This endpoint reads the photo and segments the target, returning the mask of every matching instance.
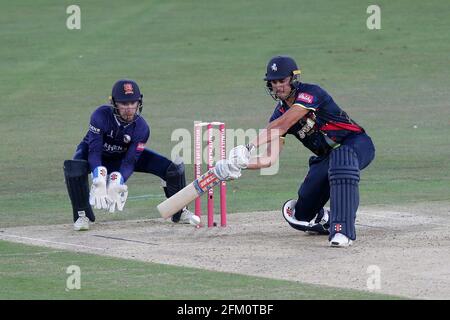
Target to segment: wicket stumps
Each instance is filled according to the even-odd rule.
[[[202,128],[206,126],[207,132],[207,168],[208,170],[214,167],[214,152],[213,127],[218,127],[219,131],[219,139],[220,159],[226,159],[226,141],[225,124],[222,122],[204,122],[196,121],[194,124],[194,179],[199,178],[202,174],[202,164],[203,156],[202,143],[203,139],[202,132]],[[220,208],[221,226],[226,227],[226,181],[220,181]],[[214,220],[214,189],[211,187],[208,191],[207,210],[208,218],[208,227],[212,227],[215,225]],[[195,201],[195,214],[201,218],[202,211],[201,198],[197,197]]]

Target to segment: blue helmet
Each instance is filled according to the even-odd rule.
[[[133,121],[137,119],[140,115],[142,111],[143,107],[143,96],[140,91],[139,87],[135,81],[127,79],[121,79],[114,84],[112,89],[111,100],[113,111],[116,116],[120,116],[116,103],[119,102],[133,102],[138,101],[138,111],[137,111]]]
[[[112,99],[116,102],[132,102],[141,100],[142,98],[139,87],[134,80],[123,79],[117,81],[114,85],[112,89]]]
[[[299,78],[301,71],[298,67],[294,59],[288,56],[275,56],[270,59],[267,65],[267,70],[265,76],[264,81],[266,81],[266,90],[275,100],[279,100],[276,96],[272,91],[272,86],[270,82],[274,80],[280,80],[289,77],[291,77],[292,94],[299,83]]]

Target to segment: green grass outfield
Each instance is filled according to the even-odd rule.
[[[116,79],[126,77],[137,79],[145,96],[144,115],[152,127],[151,148],[167,156],[178,141],[171,141],[171,132],[178,127],[192,130],[194,120],[218,119],[226,122],[228,128],[263,128],[275,104],[265,93],[262,79],[268,59],[279,52],[294,56],[303,69],[303,81],[321,84],[351,116],[367,129],[377,147],[376,161],[362,174],[361,205],[446,200],[450,198],[449,97],[450,77],[448,70],[450,45],[449,22],[450,4],[439,1],[380,1],[382,30],[370,31],[366,26],[368,2],[356,0],[307,2],[280,0],[275,7],[271,1],[164,1],[133,1],[133,5],[124,6],[122,2],[98,1],[81,1],[81,30],[66,30],[66,8],[71,1],[24,1],[3,3],[0,15],[2,23],[0,60],[3,116],[0,120],[0,133],[3,138],[1,155],[0,220],[2,225],[14,225],[67,222],[70,211],[62,174],[62,161],[71,157],[76,146],[86,132],[90,114],[96,106],[105,102]],[[230,212],[276,209],[289,197],[293,197],[307,170],[308,151],[291,136],[281,158],[279,174],[272,177],[261,176],[256,172],[245,172],[241,180],[230,184],[228,196]],[[129,203],[126,218],[157,216],[155,205],[161,201],[162,193],[158,178],[136,173],[129,181],[130,197],[148,195]],[[188,177],[192,177],[192,165],[188,165]],[[270,192],[271,197],[260,197],[263,192]]]
[[[361,204],[406,204],[414,202],[450,200],[450,114],[449,101],[450,3],[439,0],[424,1],[420,0],[376,1],[381,8],[381,30],[368,31],[366,9],[373,1],[348,0],[336,1],[253,0],[245,1],[135,1],[125,5],[123,1],[76,1],[81,9],[81,30],[68,30],[66,9],[73,1],[23,0],[2,2],[0,14],[0,84],[1,100],[0,135],[2,139],[0,157],[0,227],[20,225],[66,223],[70,221],[71,211],[63,180],[62,163],[71,156],[87,129],[90,113],[100,104],[106,102],[114,81],[123,77],[133,78],[139,83],[144,94],[144,116],[152,127],[152,137],[148,147],[168,156],[177,142],[170,139],[172,131],[177,128],[192,129],[194,120],[220,120],[226,122],[228,128],[263,128],[275,104],[264,92],[263,76],[268,59],[275,54],[289,54],[297,60],[303,71],[302,81],[320,84],[372,136],[377,149],[376,160],[361,176]],[[285,200],[295,196],[299,185],[307,171],[307,159],[311,154],[291,136],[281,158],[279,174],[271,177],[261,176],[256,172],[245,172],[240,180],[229,184],[228,201],[229,212],[278,209]],[[125,213],[107,216],[109,220],[157,217],[156,206],[163,198],[158,178],[136,173],[129,181],[130,198]],[[192,177],[192,165],[187,165],[189,181]]]
[[[75,253],[46,248],[16,244],[0,241],[0,300],[19,299],[43,299],[47,300],[60,299],[119,299],[222,300],[238,300],[343,299],[398,299],[398,297],[354,290],[311,285],[294,282],[239,275],[221,272],[212,272],[199,269],[170,266],[159,264],[139,262],[123,259],[102,257],[95,255]],[[73,265],[80,267],[80,289],[67,288],[67,280],[73,273],[67,273],[68,267]],[[69,278],[69,284],[74,283]]]

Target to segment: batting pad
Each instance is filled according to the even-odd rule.
[[[341,146],[340,148],[333,150],[330,156],[329,174],[330,190],[330,204],[331,208],[330,219],[330,235],[329,239],[331,240],[335,233],[342,233],[354,241],[356,237],[355,224],[356,214],[359,204],[359,186],[360,174],[358,158],[353,149],[346,146]]]
[[[166,185],[164,188],[164,191],[167,198],[169,198],[181,190],[186,186],[185,175],[185,167],[183,162],[179,160],[179,163],[172,162],[169,166],[166,172],[166,177],[165,181]],[[182,211],[180,211],[172,216],[172,221],[177,222],[180,220]]]
[[[90,221],[95,222],[95,216],[89,203],[89,184],[88,179],[89,169],[88,162],[84,160],[66,160],[64,163],[64,170],[65,180],[70,200],[72,205],[74,222],[78,219],[79,216],[84,214]]]

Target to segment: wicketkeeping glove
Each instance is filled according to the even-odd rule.
[[[107,194],[107,200],[109,208],[109,213],[114,213],[116,206],[119,211],[122,211],[126,202],[128,195],[128,190],[127,185],[124,184],[123,178],[120,172],[112,172],[109,177],[108,181]]]
[[[238,179],[241,175],[241,169],[239,168],[233,163],[228,160],[224,159],[222,159],[217,162],[214,168],[214,171],[217,176],[220,180],[231,180]]]
[[[107,175],[107,171],[106,167],[98,166],[93,170],[92,175],[93,180],[90,192],[89,201],[91,205],[98,209],[108,209],[107,199],[106,201],[107,193],[106,186],[107,182],[106,179]]]

